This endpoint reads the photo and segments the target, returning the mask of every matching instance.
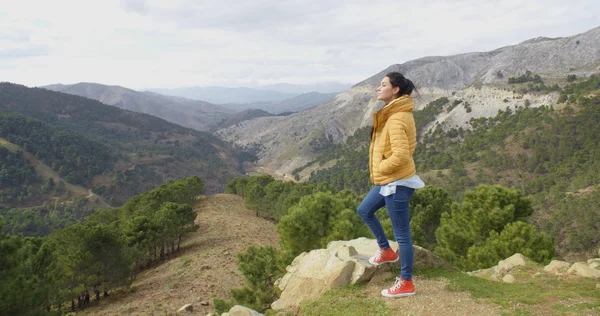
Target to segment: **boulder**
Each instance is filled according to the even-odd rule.
[[[282,290],[281,297],[270,306],[276,311],[289,310],[299,307],[302,301],[308,301],[316,299],[326,291],[349,284],[354,284],[358,282],[367,282],[379,274],[385,274],[387,278],[390,267],[399,263],[375,266],[368,263],[368,259],[378,251],[378,246],[375,240],[362,237],[348,241],[334,241],[329,243],[326,249],[318,249],[303,253],[296,257],[292,263],[286,268],[287,274],[275,284]],[[414,268],[442,268],[453,269],[450,265],[442,259],[434,255],[430,251],[414,245],[415,255]],[[397,251],[397,243],[389,241],[393,249]]]
[[[526,265],[525,258],[522,254],[518,253],[515,253],[514,255],[504,260],[500,260],[497,267],[496,274],[500,276],[503,276],[510,272],[514,267]]]
[[[224,313],[220,316],[264,316],[264,314],[259,313],[256,311],[246,307],[239,305],[235,305],[226,313]]]
[[[564,273],[568,270],[571,265],[570,263],[564,261],[556,260],[552,260],[548,265],[543,268],[545,272],[557,274],[558,273]]]
[[[594,269],[589,267],[586,263],[582,262],[577,262],[579,263],[575,263],[568,269],[567,273],[570,274],[574,274],[585,277],[594,278],[600,278],[600,270]]]
[[[515,283],[516,280],[514,276],[510,274],[506,274],[502,279],[503,282],[508,283]]]

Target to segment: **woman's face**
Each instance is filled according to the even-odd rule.
[[[395,98],[395,96],[399,91],[399,87],[392,87],[388,77],[386,77],[388,76],[384,77],[380,84],[380,85],[377,90],[377,99],[383,101],[387,104],[388,103]]]

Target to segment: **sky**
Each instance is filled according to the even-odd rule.
[[[498,1],[478,0],[368,1],[356,0],[336,1],[322,0],[280,1],[268,0],[101,0],[95,1],[73,0],[0,0],[0,80],[33,86],[61,83],[93,82],[139,89],[199,86],[256,86],[277,83],[311,84],[323,82],[357,83],[393,65],[422,57],[491,50],[540,36],[561,37],[578,34],[600,25],[600,0],[508,0]]]

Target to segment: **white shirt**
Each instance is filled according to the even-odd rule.
[[[420,178],[417,174],[409,178],[397,180],[388,184],[381,186],[379,193],[383,196],[388,196],[396,193],[396,186],[403,186],[415,189],[424,188],[425,184]]]

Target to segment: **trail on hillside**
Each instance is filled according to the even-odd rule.
[[[102,197],[92,192],[91,189],[87,189],[82,186],[71,184],[65,180],[47,165],[40,161],[31,153],[25,151],[20,147],[0,137],[0,145],[6,148],[12,152],[23,151],[23,157],[29,164],[33,166],[39,176],[42,177],[44,182],[51,178],[57,183],[62,180],[65,184],[65,189],[72,192],[74,196],[83,197],[89,199],[94,198],[98,199],[100,205],[105,208],[113,208],[107,203],[106,203]]]
[[[130,289],[113,295],[107,299],[102,299],[100,303],[83,311],[82,315],[175,315],[178,309],[186,304],[193,304],[193,315],[204,315],[213,312],[213,298],[230,299],[229,289],[244,287],[244,279],[237,267],[236,254],[244,250],[251,245],[278,245],[278,238],[275,223],[255,216],[255,212],[246,209],[242,198],[235,195],[219,194],[212,196],[204,197],[195,207],[198,213],[196,223],[200,229],[187,235],[182,243],[182,250],[166,261],[139,274]],[[201,305],[202,302],[208,302],[208,306]]]

